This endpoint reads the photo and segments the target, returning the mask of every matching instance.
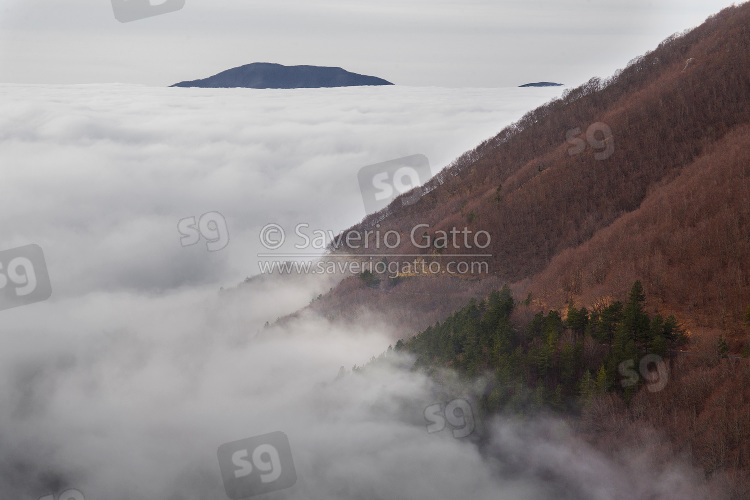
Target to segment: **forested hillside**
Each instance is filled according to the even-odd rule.
[[[615,455],[619,450],[643,441],[654,429],[667,443],[664,460],[679,456],[686,457],[710,478],[728,486],[732,499],[746,499],[750,493],[750,363],[729,354],[729,345],[722,336],[711,342],[688,342],[682,326],[673,316],[648,315],[644,307],[646,295],[641,282],[635,282],[624,302],[618,300],[603,309],[591,311],[569,305],[566,311],[531,312],[529,301],[515,302],[508,287],[491,293],[486,300],[472,301],[453,315],[410,338],[397,343],[394,350],[413,356],[415,370],[424,370],[440,378],[440,369],[452,368],[469,383],[480,378],[485,381],[477,398],[482,415],[502,414],[529,417],[549,412],[569,420],[577,430],[604,452]]]
[[[416,367],[452,367],[465,377],[476,377],[491,371],[494,375],[494,387],[487,395],[486,408],[491,411],[502,409],[522,409],[526,404],[538,408],[545,406],[561,410],[577,409],[578,398],[616,390],[629,399],[645,380],[638,377],[631,383],[630,377],[623,378],[635,366],[628,364],[650,355],[654,361],[648,368],[654,371],[654,377],[658,382],[658,365],[672,356],[687,340],[675,317],[648,316],[643,307],[646,296],[639,281],[631,289],[627,303],[617,301],[600,311],[589,312],[586,308],[577,309],[570,304],[564,321],[559,311],[539,312],[519,328],[511,320],[515,305],[509,288],[491,293],[486,301],[474,301],[441,323],[428,328],[406,342],[398,341],[396,350],[406,350],[416,356]]]
[[[691,330],[700,327],[724,329],[733,340],[732,349],[740,349],[745,333],[740,321],[750,299],[750,134],[750,4],[725,9],[692,31],[673,36],[608,79],[596,79],[525,115],[521,120],[465,154],[420,189],[421,198],[411,204],[400,199],[349,230],[362,234],[376,227],[405,235],[399,247],[380,252],[421,254],[427,260],[468,253],[466,248],[439,248],[434,242],[439,231],[464,230],[490,232],[489,274],[511,285],[523,297],[530,291],[537,307],[563,308],[569,301],[590,308],[624,294],[636,279],[649,289],[648,310],[675,316]],[[417,224],[429,224],[422,237],[434,243],[428,248],[416,248],[407,236]],[[387,290],[391,305],[409,300],[395,288]],[[442,275],[423,287],[439,289]],[[363,250],[342,248],[354,254]]]
[[[377,229],[407,236],[421,223],[417,244],[405,236],[397,248],[379,249],[372,233],[368,253],[417,254],[426,262],[486,260],[490,270],[478,274],[408,273],[395,279],[385,273],[349,278],[310,307],[333,318],[355,319],[364,310],[387,317],[393,311],[411,327],[419,321],[408,317],[410,300],[415,302],[414,316],[430,318],[417,335],[407,335],[394,349],[414,356],[416,368],[438,375],[443,368],[454,369],[468,381],[488,380],[480,398],[482,411],[527,415],[549,411],[572,421],[579,432],[607,454],[658,435],[664,457],[685,456],[706,475],[730,487],[732,499],[750,499],[750,281],[750,3],[723,10],[692,31],[673,36],[605,81],[597,78],[532,112],[462,156],[419,190],[419,197],[409,192],[349,230],[360,234]],[[477,248],[436,244],[439,233],[464,230],[491,234],[491,244],[480,252],[490,257],[462,257]],[[336,251],[356,256],[363,250],[343,247]],[[499,282],[508,285],[490,295],[487,288]],[[460,297],[471,299],[461,309],[455,306]]]

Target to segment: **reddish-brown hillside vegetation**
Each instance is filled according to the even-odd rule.
[[[750,3],[723,10],[692,31],[671,37],[606,81],[596,79],[527,114],[518,122],[459,158],[421,189],[423,195],[416,203],[404,204],[399,198],[383,211],[368,217],[349,231],[394,230],[404,236],[400,247],[379,252],[422,254],[428,260],[445,260],[447,255],[467,253],[468,248],[416,249],[408,236],[416,224],[428,224],[427,237],[434,238],[439,230],[486,231],[491,234],[489,273],[525,295],[526,288],[547,307],[561,307],[571,298],[589,307],[610,296],[621,296],[636,278],[646,283],[652,307],[676,312],[683,321],[740,332],[740,317],[750,301],[748,225],[748,125],[750,121]],[[386,291],[392,304],[410,301],[397,287]]]
[[[750,401],[748,369],[750,306],[750,2],[723,10],[692,31],[671,37],[606,81],[596,79],[527,114],[520,121],[466,153],[420,189],[419,199],[409,192],[349,230],[361,234],[371,230],[367,249],[341,248],[338,253],[419,254],[425,262],[480,260],[490,265],[480,276],[406,275],[393,280],[379,274],[348,278],[310,307],[317,312],[351,322],[373,312],[406,337],[450,315],[472,297],[485,297],[490,289],[508,282],[516,300],[525,303],[513,319],[520,332],[538,309],[566,311],[569,301],[596,314],[612,301],[623,301],[636,279],[644,284],[648,313],[676,316],[691,336],[687,347],[668,351],[669,372],[664,390],[652,393],[644,388],[627,399],[615,393],[599,393],[574,418],[578,431],[607,454],[665,437],[663,456],[689,458],[717,487],[715,498],[750,499]],[[465,230],[475,234],[484,230],[492,236],[487,249],[434,245],[440,231]],[[375,229],[380,236],[391,229],[403,236],[398,248],[377,248]],[[408,237],[416,225],[428,224],[417,232],[418,246]],[[468,253],[490,254],[481,258],[458,257]],[[613,342],[599,346],[604,352],[617,348]],[[390,264],[402,258],[388,255]],[[433,241],[427,249],[418,243]]]
[[[681,171],[676,179],[647,196],[639,208],[623,216],[580,246],[563,251],[533,281],[530,289],[543,303],[558,304],[572,300],[594,304],[612,294],[622,296],[636,279],[642,280],[650,295],[659,299],[653,306],[660,309],[668,309],[696,326],[712,326],[738,333],[748,301],[747,292],[750,273],[750,126],[742,126],[711,146],[706,154]]]

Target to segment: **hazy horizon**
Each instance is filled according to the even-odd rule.
[[[338,0],[314,6],[297,0],[279,2],[224,0],[208,3],[188,0],[182,10],[126,23],[116,21],[110,1],[74,0],[53,6],[39,0],[6,0],[0,12],[0,83],[138,83],[156,87],[209,76],[224,70],[254,62],[341,67],[351,72],[383,78],[397,85],[482,88],[513,87],[535,81],[552,81],[575,87],[594,76],[607,77],[672,34],[700,25],[706,17],[733,3],[725,0],[679,2],[675,0],[659,2],[621,0],[599,4],[583,0],[549,0],[492,2],[488,0],[428,2],[417,0],[408,3],[351,1]]]

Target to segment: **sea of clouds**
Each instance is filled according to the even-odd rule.
[[[226,499],[216,453],[221,444],[283,430],[289,438],[298,479],[293,487],[266,496],[281,499],[535,499],[704,498],[691,472],[679,467],[652,468],[644,458],[619,464],[582,445],[560,422],[544,421],[529,425],[506,420],[483,422],[483,446],[471,439],[454,439],[450,432],[427,432],[423,410],[434,403],[446,403],[444,390],[427,377],[385,364],[361,374],[339,375],[339,368],[365,363],[392,343],[387,318],[370,317],[346,328],[305,314],[279,328],[273,321],[298,310],[336,284],[335,276],[256,279],[234,290],[246,277],[258,274],[259,233],[272,222],[290,231],[301,222],[322,230],[340,231],[365,216],[356,173],[364,166],[414,154],[426,154],[435,174],[455,157],[538,105],[561,93],[559,89],[425,89],[396,87],[281,91],[172,89],[119,85],[39,86],[0,85],[0,252],[34,243],[43,249],[53,292],[49,300],[0,312],[0,498],[37,499],[73,488],[89,499]],[[215,212],[222,214],[229,235],[224,248],[210,252],[204,242],[183,247],[179,221]],[[469,396],[459,389],[452,397]]]

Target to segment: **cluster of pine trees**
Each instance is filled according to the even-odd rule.
[[[629,399],[649,377],[641,377],[634,383],[630,377],[624,384],[626,369],[638,368],[641,360],[648,355],[666,360],[686,339],[682,328],[674,317],[650,316],[643,310],[646,296],[639,280],[633,286],[626,304],[618,301],[594,311],[576,308],[570,303],[564,321],[559,311],[539,312],[523,327],[511,322],[511,315],[517,306],[508,287],[495,291],[485,300],[471,302],[442,323],[438,323],[406,341],[398,341],[394,350],[408,352],[416,357],[416,368],[431,370],[448,366],[469,379],[492,373],[483,401],[484,410],[522,412],[544,408],[562,411],[576,411],[582,401],[596,394],[616,391]]]

